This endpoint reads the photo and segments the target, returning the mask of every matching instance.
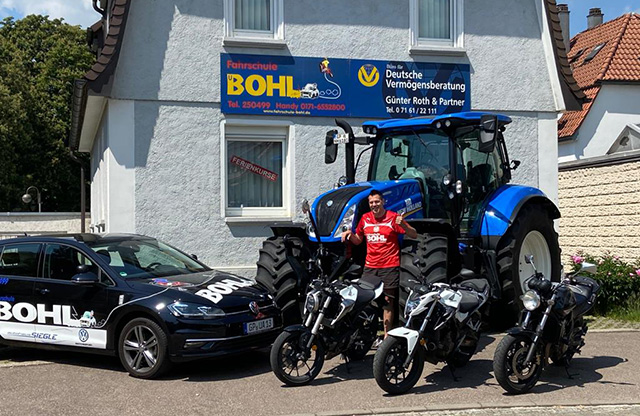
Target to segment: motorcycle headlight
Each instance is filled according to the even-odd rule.
[[[541,302],[540,297],[537,292],[532,290],[528,290],[521,298],[524,306],[528,311],[532,311],[536,309],[540,306]]]
[[[319,308],[320,302],[319,297],[319,293],[317,292],[311,292],[307,294],[307,295],[305,303],[305,308],[308,312],[312,313],[317,311]]]
[[[169,311],[176,317],[211,319],[225,316],[225,312],[216,307],[178,301],[166,306]]]
[[[412,311],[419,305],[420,301],[420,294],[416,293],[417,292],[412,292],[407,300],[405,307],[404,314],[405,318],[408,318]]]
[[[307,235],[311,237],[316,238],[315,231],[314,233],[312,225],[309,221],[309,223],[307,223],[306,231]]]
[[[354,204],[347,210],[334,235],[334,238],[339,238],[343,232],[352,229],[353,222],[355,215],[355,211],[356,205]]]

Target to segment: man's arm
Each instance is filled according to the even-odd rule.
[[[417,237],[417,233],[416,229],[409,224],[404,220],[403,215],[398,215],[396,218],[396,224],[400,225],[404,230],[406,235],[410,238],[414,239]]]
[[[357,233],[353,233],[351,230],[347,230],[341,234],[341,240],[342,242],[349,241],[355,245],[357,245],[361,244],[362,240],[362,239]]]

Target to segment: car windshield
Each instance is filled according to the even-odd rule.
[[[202,265],[187,255],[166,244],[154,239],[129,239],[111,240],[102,240],[90,245],[92,249],[108,263],[115,273],[124,278],[149,278],[189,274],[211,270],[207,267]]]
[[[445,198],[446,190],[442,184],[444,176],[450,173],[450,152],[451,140],[442,132],[437,130],[402,132],[383,136],[377,144],[373,156],[370,180],[375,181],[381,181],[401,179],[418,179],[429,196],[427,216],[431,218],[448,218],[448,198]]]

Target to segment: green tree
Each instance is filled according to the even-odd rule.
[[[78,26],[71,26],[58,19],[49,20],[48,16],[30,15],[16,22],[10,17],[0,21],[0,212],[38,209],[34,206],[28,207],[21,202],[21,197],[28,186],[36,186],[41,190],[43,211],[80,211],[79,166],[70,159],[65,140],[69,134],[71,115],[71,101],[74,79],[79,78],[90,68],[94,59],[86,44],[86,32]]]

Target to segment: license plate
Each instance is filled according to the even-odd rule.
[[[269,319],[257,320],[259,321],[248,322],[243,324],[244,328],[244,334],[251,334],[265,331],[273,328],[274,324],[273,318],[267,318]]]

